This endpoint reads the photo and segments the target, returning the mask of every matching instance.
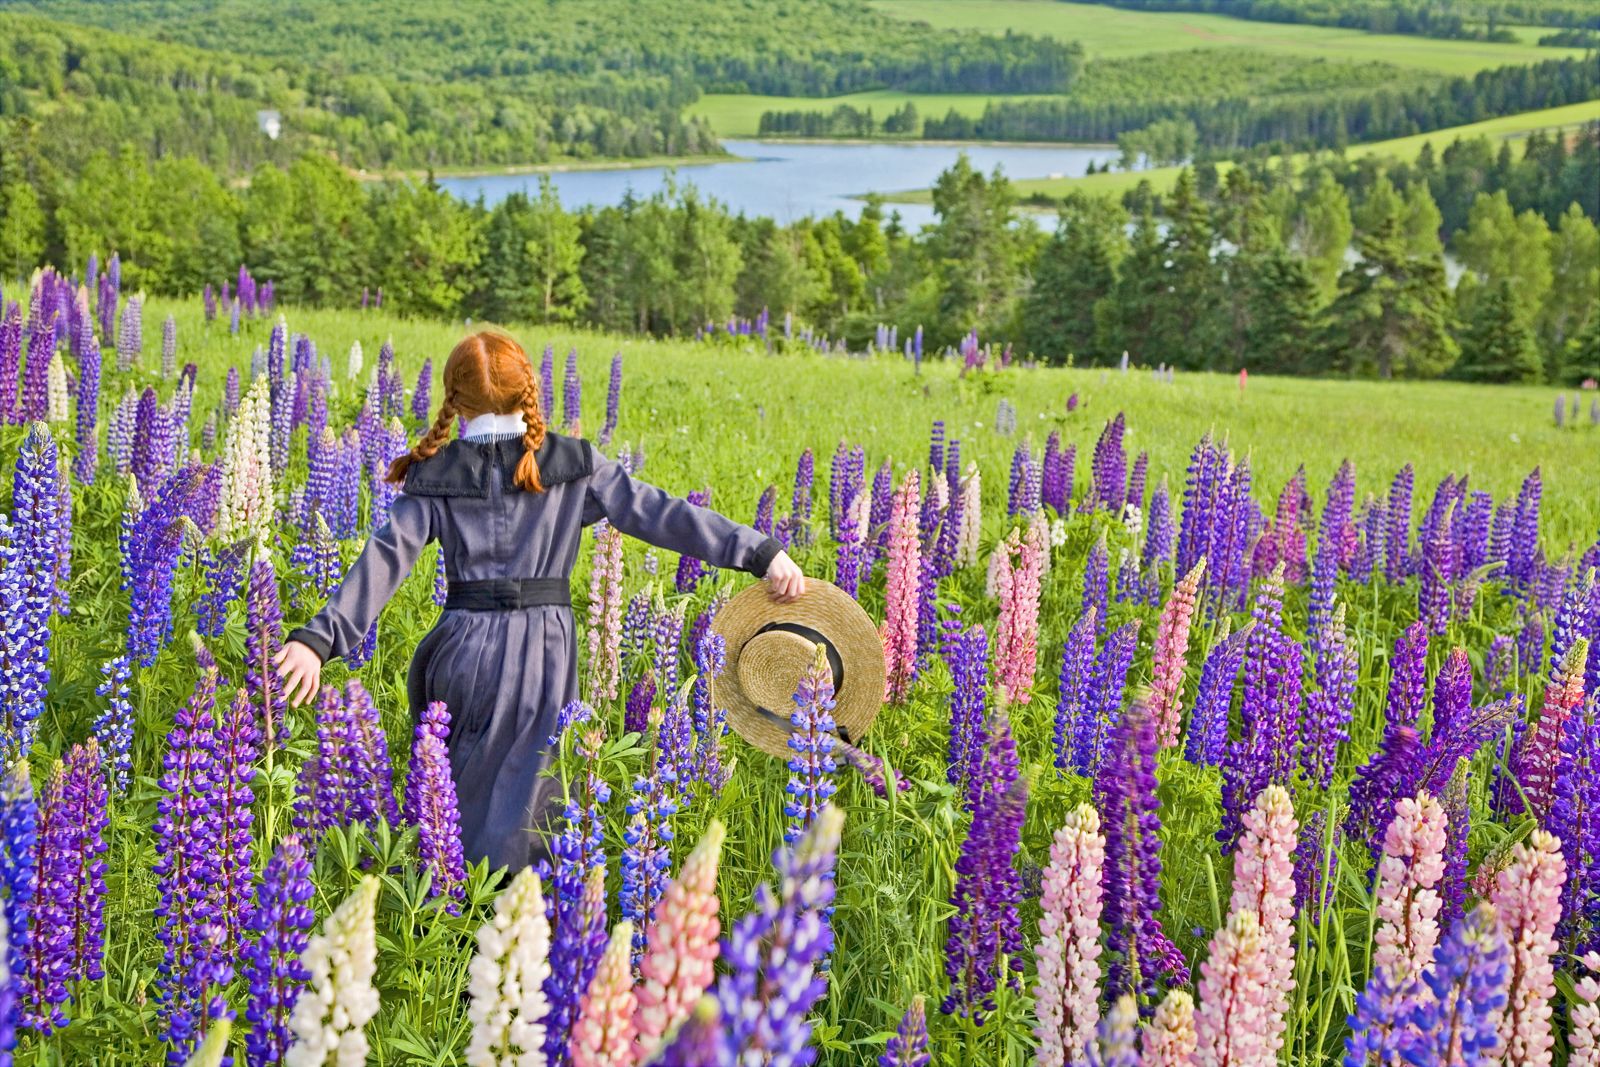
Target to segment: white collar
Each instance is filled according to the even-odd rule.
[[[463,433],[464,438],[477,438],[512,434],[520,436],[525,432],[526,426],[522,415],[519,411],[507,414],[486,413],[469,419]]]

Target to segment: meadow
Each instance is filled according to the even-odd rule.
[[[880,792],[842,757],[786,766],[725,733],[669,620],[693,622],[748,579],[728,573],[682,583],[678,559],[628,541],[618,584],[592,586],[589,548],[573,577],[575,612],[622,675],[617,697],[594,693],[562,740],[559,772],[573,802],[561,864],[543,884],[553,903],[550,1004],[584,1020],[571,1051],[552,1013],[552,1063],[803,1063],[807,1045],[827,1064],[914,1065],[923,1039],[940,1065],[1049,1063],[1032,1031],[1054,989],[1036,997],[1041,912],[1103,891],[1051,861],[1052,835],[1090,800],[1105,814],[1106,989],[1138,972],[1139,1006],[1170,1028],[1188,980],[1158,980],[1127,942],[1130,892],[1194,971],[1200,1035],[1215,1037],[1219,991],[1198,965],[1226,955],[1232,857],[1214,837],[1265,730],[1257,701],[1264,672],[1299,694],[1269,636],[1307,649],[1305,711],[1342,698],[1349,729],[1325,780],[1292,764],[1272,772],[1302,823],[1321,810],[1339,827],[1351,792],[1405,807],[1413,790],[1363,770],[1372,754],[1404,745],[1437,678],[1432,741],[1440,743],[1465,664],[1469,700],[1497,729],[1556,700],[1545,648],[1600,634],[1591,545],[1600,526],[1600,429],[1587,392],[1562,427],[1551,418],[1555,390],[1021,367],[988,360],[825,355],[751,340],[655,342],[591,332],[517,329],[535,361],[551,361],[549,419],[628,455],[642,477],[750,522],[770,486],[767,514],[809,575],[843,579],[838,561],[867,548],[858,600],[892,635],[923,588],[936,633],[921,660],[889,659],[911,675],[863,742],[870,769],[904,783]],[[404,667],[437,612],[431,548],[380,620],[370,661],[324,672],[330,686],[357,678],[375,703],[389,758],[364,765],[337,699],[285,714],[265,744],[248,729],[274,693],[252,665],[320,605],[328,537],[300,504],[320,493],[349,528],[333,549],[347,565],[383,511],[362,445],[376,431],[379,460],[398,448],[371,408],[416,437],[439,398],[435,369],[465,326],[380,312],[285,307],[243,317],[237,335],[197,299],[151,300],[138,313],[102,282],[93,322],[68,309],[55,375],[25,360],[19,411],[48,425],[3,430],[10,541],[0,555],[0,588],[30,607],[0,628],[6,745],[25,752],[42,805],[13,773],[0,805],[0,883],[13,960],[0,991],[0,1046],[23,1010],[17,1064],[182,1062],[204,1031],[249,1064],[335,1062],[298,1035],[318,1030],[283,1007],[294,996],[350,999],[326,1027],[364,1032],[374,1063],[529,1063],[479,1034],[511,957],[543,965],[524,882],[497,897],[490,872],[452,868],[449,820],[437,746],[405,711]],[[659,1059],[627,1046],[634,983],[625,963],[595,970],[600,948],[572,889],[604,870],[604,926],[628,913],[617,892],[652,855],[675,875],[723,827],[714,909],[734,943],[716,964],[724,1022],[704,1003]],[[1307,830],[1307,892],[1328,902],[1272,932],[1293,950],[1294,992],[1260,1023],[1281,1032],[1283,1063],[1337,1059],[1372,966],[1375,911],[1397,888],[1366,873],[1383,828],[1356,826],[1324,856]],[[1469,973],[1493,992],[1505,945],[1450,893],[1486,878],[1508,924],[1531,863],[1513,844],[1541,841],[1498,752],[1480,728],[1452,782],[1452,854],[1431,879],[1418,859],[1414,904],[1442,908],[1438,974],[1457,975],[1467,933],[1501,953]],[[1187,534],[1219,521],[1190,465],[1227,449],[1234,520],[1250,541],[1225,539],[1173,672]],[[676,671],[683,687],[652,699],[720,757],[726,782],[664,777],[666,751],[629,729],[648,671]],[[250,489],[271,492],[247,594],[221,565]],[[1426,510],[1481,491],[1522,519],[1491,541]],[[1095,708],[1056,685],[1064,644],[1087,641],[1128,672],[1095,667]],[[1155,692],[1181,698],[1185,747],[1152,752],[1137,730]],[[809,825],[811,872],[756,900],[789,829]],[[870,491],[874,514],[897,497],[883,559],[834,514]],[[1104,732],[1097,776],[1077,774],[1061,747],[1057,703],[1068,724]],[[41,564],[62,534],[45,517],[53,478],[71,503],[71,575]],[[326,968],[329,948],[356,946],[339,980],[303,991],[292,960],[313,927],[308,966]],[[1308,625],[1311,569],[1331,562],[1341,624]],[[1394,509],[1388,553],[1373,538],[1366,497],[1395,502],[1414,486],[1415,511]],[[1563,950],[1595,936],[1592,888],[1562,919]],[[180,459],[219,471],[222,501],[186,498]],[[365,815],[336,788],[339,769],[380,786]],[[861,478],[828,484],[835,447],[862,448]],[[653,637],[590,613],[594,597],[641,614]],[[917,563],[917,478],[945,503],[921,512],[930,554]],[[48,676],[32,705],[17,658],[31,649]],[[626,805],[665,788],[681,809],[635,817]],[[1563,954],[1555,1009],[1566,1019],[1578,965]],[[390,773],[407,781],[405,815],[382,817]],[[842,812],[843,826],[795,801],[795,781]],[[1102,1055],[1132,1027],[1109,997]],[[1479,551],[1527,579],[1448,564]],[[1326,651],[1342,642],[1357,672],[1330,682]],[[736,1018],[748,1008],[780,1030],[779,1050]],[[782,955],[783,921],[811,932],[810,949]],[[1236,851],[1290,862],[1281,834]],[[122,695],[101,667],[141,656]],[[320,396],[343,445],[311,435]],[[795,712],[815,738],[827,709],[815,697]],[[36,585],[58,581],[71,609],[57,616]],[[909,1007],[926,1003],[926,1038],[913,1021],[885,1048]],[[1243,687],[1218,667],[1236,648],[1245,656]],[[298,365],[309,399],[298,413],[287,370]],[[1039,580],[1030,634],[1019,584]],[[958,440],[954,493],[935,490]],[[679,986],[686,1013],[711,975]],[[954,558],[937,548],[944,527],[962,532]],[[221,687],[209,697],[204,655],[215,656]],[[213,853],[231,873],[196,881]],[[780,925],[734,925],[755,907]],[[1254,615],[1251,643],[1222,639]],[[1231,740],[1220,769],[1200,748]],[[573,976],[597,974],[584,1008]],[[473,939],[498,906],[509,923]],[[1518,963],[1549,968],[1535,941]],[[1581,736],[1599,745],[1592,699]],[[1414,931],[1407,948],[1430,957],[1434,946]],[[1355,484],[1329,492],[1346,459]],[[1580,856],[1573,886],[1597,884]],[[289,977],[262,983],[263,957]],[[295,865],[290,830],[312,858]]]

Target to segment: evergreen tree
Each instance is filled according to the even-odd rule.
[[[1591,315],[1587,326],[1569,342],[1562,374],[1564,381],[1569,384],[1578,384],[1586,382],[1600,382],[1600,314]]]
[[[1330,300],[1337,290],[1337,283],[1354,231],[1348,195],[1327,170],[1320,170],[1300,213],[1294,243],[1304,258],[1309,272],[1323,301]]]
[[[1165,249],[1153,215],[1146,213],[1138,217],[1128,253],[1117,270],[1117,278],[1110,295],[1095,306],[1096,350],[1107,361],[1115,361],[1123,351],[1144,354],[1156,349],[1155,321],[1157,304],[1167,297],[1165,273]]]
[[[1533,323],[1552,284],[1549,228],[1543,217],[1530,210],[1516,215],[1503,189],[1493,194],[1479,194],[1471,208],[1466,229],[1457,234],[1454,242],[1457,254],[1463,264],[1486,282],[1508,281],[1525,325]],[[1465,314],[1472,315],[1475,309],[1463,308]]]
[[[1476,302],[1473,318],[1463,338],[1460,360],[1455,370],[1456,376],[1469,380],[1499,383],[1536,383],[1544,380],[1544,366],[1535,345],[1532,333],[1524,324],[1509,280],[1503,278],[1489,287]]]
[[[1048,363],[1064,363],[1070,355],[1084,363],[1109,354],[1096,351],[1096,304],[1110,296],[1116,283],[1116,265],[1127,247],[1125,212],[1110,199],[1089,196],[1075,189],[1064,201],[1060,210],[1057,230],[1041,249],[1034,266],[1032,286],[1019,312],[1023,347]]]
[[[974,169],[964,152],[954,165],[939,176],[932,190],[933,206],[938,219],[929,236],[929,249],[938,283],[941,326],[948,341],[975,327],[988,327],[1001,323],[1009,316],[1011,303],[1017,293],[1021,274],[1019,235],[1011,217],[1016,198],[1012,185],[997,168],[989,177]]]
[[[1561,217],[1551,245],[1552,285],[1540,314],[1539,335],[1551,365],[1547,368],[1552,378],[1561,378],[1560,363],[1570,339],[1581,333],[1585,325],[1600,317],[1600,233],[1594,221],[1583,215],[1578,205],[1574,202]]]
[[[1402,212],[1402,222],[1408,254],[1420,257],[1440,257],[1443,252],[1441,233],[1443,222],[1440,212],[1425,182],[1419,181],[1411,184],[1406,190]]]
[[[1181,173],[1167,202],[1168,228],[1163,250],[1165,283],[1155,303],[1149,350],[1133,351],[1136,358],[1148,363],[1162,362],[1187,368],[1210,369],[1232,361],[1222,352],[1224,333],[1221,271],[1213,255],[1214,238],[1208,205],[1198,196],[1191,172]]]
[[[1443,265],[1439,260],[1406,256],[1398,218],[1390,215],[1374,233],[1364,233],[1357,238],[1358,262],[1341,274],[1338,295],[1330,306],[1323,334],[1322,361],[1328,369],[1361,375],[1374,374],[1382,378],[1436,376],[1453,366],[1459,353],[1448,327],[1450,300]]]
[[[1241,350],[1243,365],[1255,371],[1280,374],[1317,373],[1324,370],[1313,349],[1319,296],[1305,260],[1278,246],[1256,258],[1249,271],[1248,322]]]

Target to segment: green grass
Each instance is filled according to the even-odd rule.
[[[1424,144],[1431,143],[1437,152],[1457,138],[1487,137],[1519,144],[1532,132],[1568,129],[1600,119],[1600,100],[1507,116],[1406,137],[1349,146],[1345,154],[1353,158],[1386,157],[1403,160],[1415,159]],[[1147,179],[1157,193],[1170,189],[1183,167],[1169,166],[1140,171],[1117,171],[1069,178],[1020,179],[1013,182],[1021,196],[1034,200],[1058,199],[1073,190],[1119,196]],[[928,189],[886,194],[887,201],[926,204],[931,198]],[[1225,161],[1218,163],[1218,170],[1225,173],[1232,165]],[[1299,164],[1312,157],[1297,153],[1293,158]]]
[[[997,99],[1012,100],[1051,99],[1046,94],[1022,94],[999,97],[987,94],[940,94],[904,92],[893,90],[876,90],[824,98],[749,94],[707,94],[685,109],[686,116],[705,118],[717,133],[725,137],[751,137],[759,135],[759,119],[764,112],[803,111],[828,112],[843,104],[861,110],[871,108],[878,120],[912,102],[923,116],[942,116],[952,109],[963,115],[978,117],[990,102]]]
[[[1034,0],[873,0],[872,6],[881,12],[941,28],[1043,34],[1081,42],[1089,59],[1111,59],[1199,48],[1240,46],[1297,57],[1389,62],[1399,66],[1448,75],[1471,75],[1482,69],[1584,54],[1578,49],[1539,48],[1535,42],[1542,31],[1522,33],[1523,44],[1436,39],[1409,35],[1387,35],[1311,25],[1251,21],[1219,15],[1128,10],[1092,4]]]
[[[1600,428],[1553,428],[1548,389],[1254,378],[1242,393],[1233,377],[1183,374],[1168,386],[1144,372],[1017,368],[961,378],[950,363],[929,363],[919,376],[901,359],[859,360],[522,328],[527,349],[578,347],[588,428],[599,422],[610,355],[623,352],[624,377],[616,442],[644,450],[642,477],[677,493],[708,486],[717,509],[748,520],[762,487],[775,482],[784,502],[800,450],[816,450],[818,542],[795,553],[810,575],[832,576],[834,551],[825,534],[827,458],[840,440],[865,447],[869,471],[888,459],[898,474],[923,464],[935,418],[983,473],[983,557],[1014,523],[1005,514],[1006,473],[1019,436],[1039,447],[1051,429],[1077,449],[1077,494],[1085,492],[1093,443],[1107,417],[1126,412],[1128,453],[1149,452],[1149,483],[1180,491],[1188,449],[1208,429],[1252,463],[1256,498],[1268,512],[1280,486],[1304,463],[1316,501],[1342,458],[1355,461],[1361,494],[1383,491],[1402,462],[1415,464],[1420,512],[1440,476],[1453,471],[1503,499],[1535,464],[1543,468],[1546,550],[1589,543],[1600,520]],[[827,1067],[857,1067],[875,1053],[914,993],[936,1005],[945,992],[942,959],[953,867],[968,821],[945,778],[949,680],[936,664],[904,704],[885,708],[865,743],[915,783],[909,793],[882,801],[843,769],[836,800],[847,814],[833,923],[839,935],[815,1035]],[[185,564],[174,581],[175,639],[135,680],[134,789],[115,799],[109,833],[106,977],[73,986],[72,1024],[46,1042],[25,1035],[18,1063],[144,1064],[159,1059],[152,983],[160,957],[152,916],[157,902],[153,824],[168,731],[198,672],[188,638],[198,580]],[[465,914],[454,918],[426,900],[407,841],[356,831],[330,836],[317,851],[315,912],[324,917],[364,871],[380,874],[378,983],[383,1009],[368,1031],[381,1062],[456,1063],[467,1037],[464,997],[472,933],[486,918],[490,895],[480,872],[472,877]],[[116,556],[126,482],[104,470],[93,487],[75,487],[72,611],[55,626],[52,683],[32,759],[35,783],[45,780],[52,758],[87,735],[103,704],[93,693],[101,664],[122,648],[127,607]],[[1044,581],[1033,699],[1010,707],[1024,777],[1031,782],[1020,867],[1045,863],[1052,831],[1088,788],[1051,768],[1051,735],[1059,644],[1080,611],[1085,554],[1104,535],[1114,558],[1135,539],[1104,514],[1073,514]],[[1163,922],[1193,965],[1218,917],[1213,893],[1227,900],[1228,865],[1215,846],[1217,775],[1166,754],[1160,768],[1165,873]],[[675,820],[674,868],[714,816],[728,826],[719,885],[725,925],[746,912],[781,837],[787,769],[731,737],[732,781],[715,795],[702,790]],[[1363,842],[1347,848],[1337,899],[1310,952],[1303,940],[1288,1038],[1292,1050],[1329,1049],[1366,971],[1368,913]],[[438,364],[464,331],[460,324],[286,308],[289,328],[308,335],[334,365],[330,425],[346,427],[362,401],[364,379],[345,378],[345,352],[359,339],[371,370],[383,339],[392,338],[407,383],[426,357]],[[1416,586],[1342,586],[1362,667],[1353,732],[1333,796],[1372,749],[1383,718],[1388,648],[1415,611]],[[433,550],[428,548],[382,618],[376,659],[358,673],[380,706],[396,766],[403,771],[411,728],[404,706],[405,665],[432,620]],[[176,315],[179,362],[199,365],[193,426],[216,405],[228,366],[246,366],[270,324],[248,322],[241,337],[202,322],[198,301],[152,301],[144,315],[149,326]],[[979,1031],[929,1010],[937,1063],[955,1067],[1024,1067],[1030,1021],[1022,997],[1001,995],[1002,1017]],[[286,829],[299,765],[315,748],[310,712],[292,714],[292,739],[254,781],[257,863]],[[614,790],[604,818],[613,895],[628,786],[643,767],[643,752],[621,733],[621,702],[599,700],[596,715],[613,739],[594,768]],[[1491,635],[1521,628],[1512,600],[1486,590],[1468,617],[1435,642],[1434,665],[1457,642],[1480,656]],[[712,599],[707,586],[686,597],[671,590],[675,557],[626,544],[625,594],[654,588],[695,615]],[[993,628],[996,610],[978,563],[940,582],[939,601],[962,605],[964,621]],[[101,422],[129,385],[170,395],[149,340],[142,361],[126,374],[107,363]],[[288,528],[269,545],[290,596],[286,622],[299,624],[321,601],[291,574]],[[1143,623],[1130,685],[1147,685],[1154,608],[1113,601],[1111,624]],[[1521,826],[1489,821],[1482,802],[1487,760],[1475,763],[1473,859]],[[244,612],[235,602],[227,636],[212,643],[224,676],[243,677]],[[281,494],[304,481],[303,432],[297,435]],[[876,620],[884,613],[882,568],[859,597]],[[1198,624],[1185,699],[1214,628]],[[994,431],[1001,398],[1016,406],[1018,435]],[[1289,632],[1298,637],[1305,614],[1303,589],[1289,592]],[[587,550],[574,576],[578,619],[585,617]],[[1318,789],[1296,789],[1300,816],[1328,802]],[[21,430],[0,428],[0,449],[10,464]],[[1023,936],[1033,941],[1039,908],[1022,902]],[[242,1016],[244,1001],[238,982],[225,992]],[[569,782],[583,771],[570,756],[562,764]],[[341,684],[346,670],[331,664],[324,681]],[[1528,676],[1518,686],[1535,693],[1543,677]],[[723,589],[746,580],[723,574]]]

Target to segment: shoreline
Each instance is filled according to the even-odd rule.
[[[533,164],[511,164],[477,167],[473,166],[434,168],[431,173],[435,179],[493,177],[511,177],[541,174],[609,170],[635,170],[655,168],[680,168],[753,161],[730,152],[716,155],[631,157],[614,159],[566,160]],[[426,168],[413,168],[389,171],[372,171],[352,167],[348,170],[358,181],[373,182],[394,179],[425,179],[431,172]]]
[[[766,144],[875,145],[882,144],[939,147],[963,147],[968,146],[1014,148],[1115,150],[1118,146],[1112,143],[998,140],[930,139],[892,137],[846,138],[747,136],[726,135],[722,140]]]

